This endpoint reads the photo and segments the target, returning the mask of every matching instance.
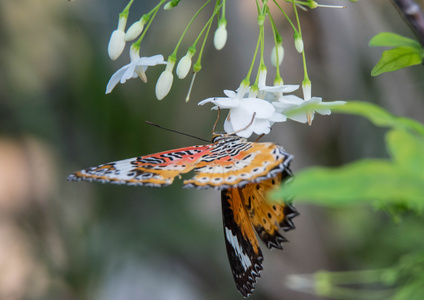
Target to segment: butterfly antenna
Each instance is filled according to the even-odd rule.
[[[254,112],[254,113],[251,120],[247,126],[245,126],[245,127],[235,131],[231,133],[228,133],[225,135],[230,136],[228,135],[233,135],[246,129],[251,125],[252,125],[253,122],[255,118],[256,114],[256,112]]]
[[[204,141],[209,143],[211,141],[201,138],[185,133],[171,129],[163,127],[159,125],[149,121],[145,121],[145,123],[168,131],[180,134],[186,136],[194,138],[199,140]]]

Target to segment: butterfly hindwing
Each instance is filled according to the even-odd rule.
[[[222,207],[224,223],[224,227],[227,251],[234,279],[237,287],[241,294],[246,297],[253,292],[256,280],[262,267],[263,256],[259,246],[259,242],[254,232],[255,231],[262,241],[266,244],[268,248],[275,248],[282,249],[282,243],[287,241],[279,232],[280,228],[286,231],[294,228],[291,219],[299,214],[291,205],[283,203],[271,202],[268,197],[268,193],[280,185],[283,180],[290,176],[290,171],[288,168],[272,178],[264,180],[258,183],[250,183],[240,188],[232,188],[222,191]]]
[[[279,203],[275,202],[270,202],[267,197],[269,192],[279,186],[282,180],[290,176],[287,170],[270,179],[265,180],[258,183],[249,184],[241,189],[243,203],[247,209],[250,220],[258,235],[267,246],[269,248],[276,247],[274,248],[282,249],[282,243],[288,241],[280,234],[279,229],[281,228],[285,231],[295,228],[291,220],[294,217],[298,214],[294,207],[281,201]]]
[[[221,191],[222,197],[222,209],[225,237],[227,252],[234,279],[237,287],[241,294],[246,297],[253,292],[256,278],[260,276],[259,272],[262,270],[262,264],[263,258],[261,250],[253,228],[250,222],[245,208],[242,202],[240,192],[238,188],[233,188]]]

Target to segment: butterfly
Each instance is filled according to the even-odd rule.
[[[68,180],[75,181],[97,181],[105,183],[160,187],[170,185],[176,177],[194,170],[194,177],[184,180],[183,184],[185,188],[213,188],[221,191],[224,232],[227,252],[236,286],[245,298],[253,292],[256,279],[261,274],[263,257],[256,234],[270,248],[282,249],[282,243],[287,241],[279,232],[280,227],[284,232],[295,228],[291,219],[299,214],[291,204],[272,202],[268,201],[268,193],[292,175],[289,166],[293,157],[280,146],[270,142],[250,142],[243,138],[234,135],[222,134],[216,134],[212,140],[211,144],[187,147],[108,163],[85,169],[68,176]]]

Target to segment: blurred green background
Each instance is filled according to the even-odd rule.
[[[251,1],[229,1],[227,11],[229,39],[225,48],[217,53],[209,39],[202,71],[198,74],[190,102],[184,103],[190,79],[176,80],[170,94],[162,101],[155,100],[154,85],[163,67],[150,68],[147,73],[148,83],[144,84],[137,78],[117,87],[110,95],[103,94],[110,76],[128,61],[127,51],[115,62],[107,58],[107,42],[127,1],[14,0],[0,3],[0,299],[242,299],[235,287],[225,251],[220,206],[220,193],[215,191],[182,190],[180,181],[169,187],[161,189],[67,182],[67,175],[77,170],[102,163],[195,144],[200,142],[146,125],[145,120],[208,139],[216,116],[208,107],[198,107],[197,102],[206,98],[223,95],[222,89],[236,89],[248,70],[257,37],[255,2]],[[348,2],[348,9],[319,9],[301,14],[309,72],[313,87],[313,95],[328,100],[363,100],[373,102],[396,114],[424,121],[424,71],[420,66],[372,78],[370,72],[382,51],[366,46],[371,37],[383,30],[413,36],[388,0]],[[334,271],[384,268],[396,263],[399,257],[422,245],[422,222],[406,215],[401,223],[394,223],[388,214],[367,206],[333,209],[299,205],[300,216],[294,219],[297,229],[284,235],[290,240],[283,252],[264,250],[264,270],[251,299],[318,299],[314,296],[293,291],[284,284],[286,275],[310,273],[323,269]],[[275,125],[271,134],[263,139],[278,143],[295,156],[292,168],[294,172],[312,165],[338,166],[365,157],[387,157],[383,136],[384,129],[376,128],[364,119],[342,115],[323,117],[317,115],[312,126],[290,122]],[[167,57],[172,51],[187,21],[199,7],[199,2],[185,0],[172,11],[160,11],[142,45],[142,57],[160,53]],[[291,30],[280,16],[279,24],[286,52],[281,71],[286,84],[299,84],[303,78],[301,58],[294,49]],[[151,9],[157,2],[136,0],[131,8],[129,24]],[[184,41],[180,58],[210,14],[203,13]],[[273,42],[270,36],[266,50],[270,54]],[[273,70],[269,68],[268,84],[272,83]]]

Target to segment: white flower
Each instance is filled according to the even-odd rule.
[[[313,97],[307,100],[304,100],[296,96],[292,95],[287,95],[281,98],[280,98],[278,102],[274,102],[272,103],[278,112],[286,115],[288,118],[298,122],[304,123],[308,122],[310,126],[313,120],[315,112],[316,112],[322,115],[327,115],[331,114],[331,110],[327,106],[343,105],[347,102],[343,101],[322,102],[322,98],[318,97]],[[312,109],[307,109],[308,105],[314,108]]]
[[[243,98],[247,91],[248,87],[242,85],[238,90],[238,93],[227,90],[224,91],[227,97],[209,98],[199,102],[199,106],[210,102],[216,105],[213,109],[231,109],[224,123],[224,130],[228,133],[234,133],[241,137],[249,138],[254,133],[259,135],[262,134],[267,134],[270,132],[271,122],[281,121],[281,118],[277,115],[275,115],[275,109],[272,104],[262,99],[256,98]]]
[[[162,55],[157,55],[149,57],[140,57],[136,47],[131,47],[130,54],[131,62],[121,68],[113,74],[108,83],[106,90],[106,94],[110,93],[116,85],[120,82],[121,84],[125,83],[127,79],[135,78],[138,76],[146,83],[147,79],[145,72],[147,70],[148,66],[152,66],[160,64],[166,64]]]
[[[226,22],[224,19],[218,26],[218,27],[214,34],[214,45],[217,50],[221,50],[225,45],[227,40],[227,36],[228,36],[226,28]]]
[[[175,64],[175,60],[172,61],[168,59],[167,65],[164,71],[163,71],[158,79],[155,89],[156,96],[158,100],[162,100],[169,92],[172,86],[173,80],[173,76],[172,71],[173,69]]]
[[[108,46],[108,54],[109,56],[112,60],[116,60],[122,53],[125,47],[126,42],[125,39],[125,34],[124,30],[126,25],[127,18],[123,16],[119,18],[118,24],[118,28],[112,32]]]

